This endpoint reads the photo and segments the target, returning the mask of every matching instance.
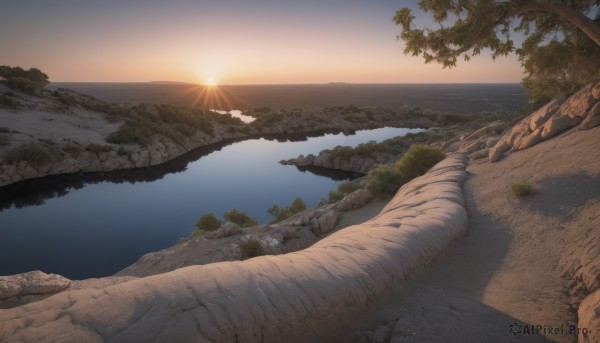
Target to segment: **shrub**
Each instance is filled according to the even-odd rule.
[[[249,227],[258,225],[258,221],[255,219],[249,216],[246,212],[242,212],[236,209],[234,209],[228,212],[224,212],[223,217],[226,221],[232,222],[242,227]]]
[[[368,189],[376,195],[381,196],[389,196],[395,194],[398,189],[405,183],[415,178],[424,174],[437,163],[445,158],[445,154],[439,149],[425,145],[415,144],[399,159],[393,167],[388,165],[381,165],[377,168],[369,173],[367,184]]]
[[[420,144],[416,144],[411,146],[409,150],[396,162],[395,168],[399,170],[406,177],[408,181],[416,177],[424,174],[433,166],[445,158],[445,154],[438,148]]]
[[[117,151],[118,156],[121,156],[130,155],[131,152],[126,149],[125,148],[121,146]]]
[[[8,136],[4,134],[0,134],[0,146],[8,146],[10,144],[8,138]]]
[[[291,205],[281,209],[279,205],[276,204],[268,210],[268,213],[272,215],[273,219],[270,223],[277,223],[282,221],[292,216],[305,210],[307,207],[303,201],[299,196],[293,201]]]
[[[222,223],[219,219],[218,220],[214,213],[208,213],[200,217],[196,222],[196,226],[198,230],[207,231],[214,231],[220,228],[220,227]]]
[[[246,259],[263,255],[265,254],[264,248],[260,240],[254,237],[252,237],[247,240],[239,244],[240,252],[242,256],[242,259]]]
[[[85,148],[85,150],[97,154],[103,152],[108,152],[113,150],[114,149],[110,146],[106,145],[99,145],[95,144],[91,143],[93,144],[88,144]]]
[[[390,196],[394,195],[401,185],[407,182],[407,178],[397,169],[388,165],[382,164],[368,174],[367,187],[372,193],[378,196]]]
[[[327,201],[329,204],[337,202],[341,200],[347,195],[359,189],[360,185],[354,182],[343,182],[338,185],[337,190],[333,190],[329,192],[329,197]]]
[[[5,158],[5,163],[15,163],[21,161],[26,161],[33,166],[40,166],[58,161],[61,157],[60,151],[54,147],[30,142],[30,143],[19,146],[9,151]]]
[[[71,143],[67,143],[60,149],[63,151],[70,154],[74,157],[78,157],[83,152],[83,148],[79,145]]]
[[[520,182],[512,185],[512,191],[513,195],[518,196],[524,196],[531,195],[535,190],[534,186],[532,183],[524,181],[525,182]]]

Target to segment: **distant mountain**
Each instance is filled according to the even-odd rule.
[[[346,82],[331,82],[327,83],[327,85],[350,85],[350,83]]]
[[[191,84],[187,82],[176,81],[151,81],[148,83],[155,84]]]

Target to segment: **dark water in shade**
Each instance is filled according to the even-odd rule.
[[[276,140],[254,139],[221,146],[219,150],[202,149],[162,166],[110,173],[93,173],[80,176],[50,177],[0,188],[0,275],[8,275],[38,269],[48,273],[56,273],[75,279],[110,275],[131,264],[145,253],[165,248],[193,232],[195,220],[204,213],[213,212],[217,215],[234,208],[246,211],[264,224],[271,218],[266,210],[274,204],[287,205],[299,196],[310,206],[314,206],[349,175],[302,171],[292,166],[279,165],[278,161],[342,145],[354,145],[371,140],[379,141],[392,137],[422,130],[412,129],[383,128],[372,130],[358,131],[356,135],[332,134],[296,142],[280,142]]]

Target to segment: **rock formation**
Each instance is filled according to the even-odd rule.
[[[302,251],[278,256],[262,256],[244,261],[216,263],[202,266],[190,266],[166,273],[133,280],[106,287],[64,292],[37,302],[8,310],[0,310],[0,342],[87,342],[106,341],[119,342],[142,341],[262,341],[266,342],[320,340],[342,318],[356,314],[389,287],[405,279],[411,272],[429,262],[454,239],[466,231],[467,219],[461,185],[465,178],[466,157],[454,155],[434,166],[425,176],[417,178],[403,186],[381,213],[369,221],[337,232]]]
[[[496,163],[502,156],[513,151],[525,149],[550,138],[566,130],[577,126],[581,129],[589,129],[600,124],[600,82],[585,87],[575,94],[568,98],[558,99],[552,101],[525,118],[506,133],[502,137],[494,146],[489,149],[489,160]]]

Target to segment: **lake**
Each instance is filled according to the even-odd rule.
[[[203,148],[161,166],[116,172],[50,177],[28,181],[0,189],[3,198],[0,208],[0,275],[9,275],[34,270],[60,274],[72,279],[108,276],[131,264],[144,254],[171,246],[179,239],[190,235],[194,229],[196,219],[205,213],[213,212],[219,216],[225,211],[235,208],[248,213],[264,224],[271,219],[266,210],[276,203],[286,206],[299,196],[312,208],[343,180],[351,176],[345,173],[332,173],[329,177],[301,171],[294,167],[280,165],[278,161],[342,145],[354,146],[370,140],[379,141],[422,129],[383,128],[370,130],[357,131],[355,135],[331,134],[295,142],[260,139],[253,139],[210,148]]]

